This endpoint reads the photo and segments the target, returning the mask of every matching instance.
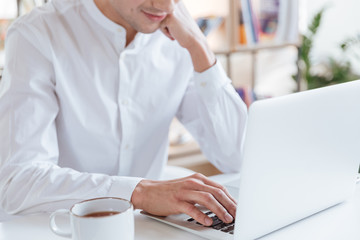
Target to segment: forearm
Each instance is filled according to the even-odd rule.
[[[201,31],[192,17],[187,10],[181,0],[180,2],[176,4],[175,9],[173,13],[168,15],[166,19],[162,23],[160,28],[166,36],[167,36],[172,40],[176,40],[183,48],[187,49],[191,57],[193,64],[194,70],[197,72],[202,72],[214,65],[216,61],[214,53],[211,50],[208,45],[206,38]]]
[[[34,162],[27,164],[10,164],[3,166],[0,170],[0,199],[1,207],[7,212],[11,214],[21,214],[42,211],[52,211],[58,208],[69,208],[73,202],[85,199],[108,196],[120,197],[130,200],[133,189],[141,179],[134,178],[111,176],[103,174],[83,173],[67,168],[61,168],[54,164],[42,162]]]
[[[213,66],[216,62],[216,59],[214,54],[211,50],[205,38],[206,37],[195,37],[193,43],[187,49],[190,54],[194,68],[195,71],[200,73],[208,69]]]

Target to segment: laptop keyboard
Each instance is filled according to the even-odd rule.
[[[225,223],[216,216],[213,212],[209,211],[204,213],[213,219],[213,223],[210,227],[216,230],[219,230],[226,233],[233,234],[234,234],[234,227],[235,223],[234,221],[230,223]],[[192,218],[187,219],[188,222],[192,222],[195,220]],[[197,222],[195,223],[201,225],[202,225],[201,223]]]

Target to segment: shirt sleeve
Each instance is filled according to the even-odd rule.
[[[218,169],[224,172],[236,172],[240,170],[242,148],[247,118],[247,108],[231,84],[231,80],[227,76],[218,60],[217,63],[209,69],[201,73],[194,72],[193,79],[191,80],[178,112],[177,117],[184,125],[198,142],[204,154],[210,162],[214,164]]]
[[[0,208],[11,214],[22,214],[40,211],[50,211],[60,208],[69,208],[74,202],[84,199],[107,196],[121,197],[130,200],[133,191],[141,178],[115,176],[99,174],[79,172],[69,168],[62,168],[58,166],[58,159],[59,153],[57,139],[56,120],[59,110],[59,102],[56,95],[56,83],[54,71],[50,58],[43,51],[35,46],[45,46],[41,39],[36,37],[36,31],[31,31],[27,28],[21,29],[21,33],[17,29],[23,27],[15,24],[9,31],[6,42],[6,60],[3,78],[0,85]]]

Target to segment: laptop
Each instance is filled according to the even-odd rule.
[[[157,220],[180,228],[208,239],[226,239],[245,240],[256,239],[344,201],[353,194],[355,187],[360,161],[360,80],[287,95],[270,99],[256,101],[250,106],[240,175],[240,179],[230,183],[229,190],[238,200],[236,219],[234,225],[227,225],[216,219],[216,225],[209,227],[203,226],[185,214],[173,215],[166,217],[149,216]],[[215,219],[216,217],[206,209],[201,209]]]

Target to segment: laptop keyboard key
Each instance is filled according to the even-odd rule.
[[[211,226],[212,227],[219,224],[223,223],[217,216],[213,216],[215,217],[212,217],[213,223]]]
[[[221,231],[226,232],[230,232],[234,230],[234,226],[232,225],[229,226],[223,229],[221,229]]]
[[[213,219],[213,223],[210,227],[216,230],[220,230],[223,232],[231,234],[234,234],[234,225],[235,221],[234,221],[230,223],[225,223],[216,216],[213,212],[209,211],[204,213]],[[188,222],[192,222],[195,220],[192,218],[187,219]],[[195,221],[197,225],[202,225],[202,224],[196,221]]]
[[[216,230],[220,230],[228,226],[227,224],[222,222],[223,223],[213,226],[211,227]]]

